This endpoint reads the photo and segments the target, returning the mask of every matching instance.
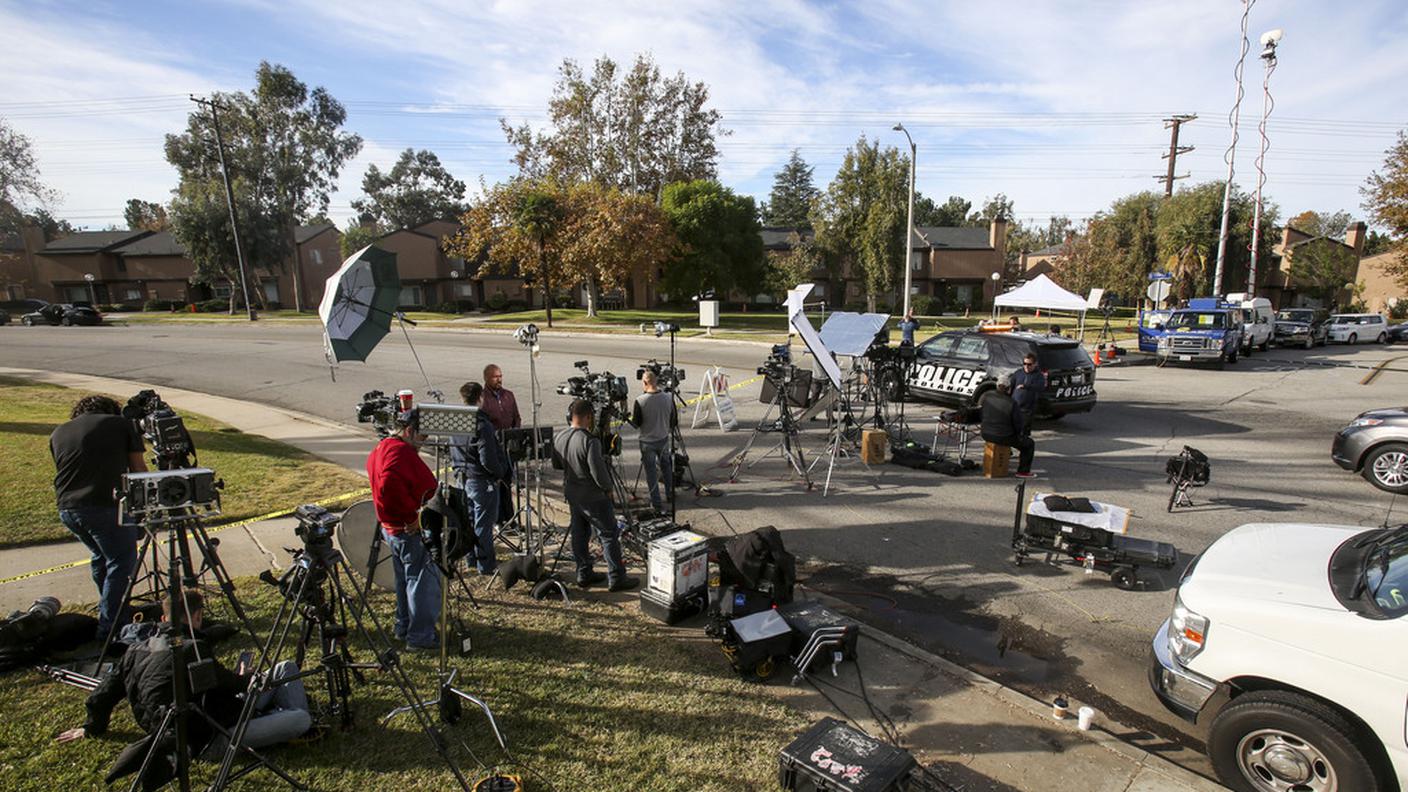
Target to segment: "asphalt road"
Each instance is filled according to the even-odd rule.
[[[728,435],[708,425],[686,433],[695,473],[722,495],[681,501],[687,520],[714,534],[773,524],[784,530],[789,548],[809,559],[810,584],[853,603],[892,632],[1036,695],[1073,694],[1135,728],[1131,740],[1204,773],[1209,768],[1196,749],[1203,732],[1166,714],[1147,689],[1145,666],[1150,638],[1170,609],[1178,569],[1150,580],[1148,590],[1127,592],[1071,567],[1013,566],[1007,546],[1016,501],[1011,479],[954,478],[887,465],[865,469],[857,460],[838,461],[830,496],[806,488],[777,457],[763,458],[772,436],[759,440],[737,482],[728,482],[730,465],[763,413],[754,384],[735,391],[743,430]],[[1262,352],[1222,371],[1138,366],[1101,368],[1097,381],[1100,403],[1093,412],[1037,426],[1037,479],[1029,489],[1078,494],[1132,509],[1131,535],[1172,542],[1187,559],[1232,527],[1255,521],[1325,522],[1369,526],[1383,522],[1392,500],[1329,461],[1329,443],[1335,430],[1362,410],[1408,402],[1408,349],[1366,346]],[[0,365],[63,370],[165,384],[289,408],[352,425],[354,406],[365,390],[426,389],[405,339],[390,335],[367,364],[343,364],[332,379],[315,326],[162,325],[115,328],[0,328]],[[501,365],[526,414],[528,353],[505,332],[500,334],[413,330],[416,349],[433,385],[450,396],[489,361]],[[631,380],[643,359],[669,357],[667,338],[618,336],[545,336],[536,366],[543,389],[543,423],[560,423],[568,398],[553,392],[582,358]],[[756,344],[696,340],[679,342],[678,363],[686,369],[690,396],[704,367],[722,364],[737,382],[752,376],[767,350]],[[1193,492],[1195,507],[1168,513],[1163,463],[1186,443],[1210,455],[1213,483]],[[936,408],[915,405],[908,414],[920,439],[930,439]],[[824,424],[808,423],[803,432],[809,460],[826,445]],[[1396,358],[1370,385],[1358,384],[1375,364]],[[635,476],[636,455],[626,451],[627,478]],[[1408,515],[1408,503],[1398,503],[1398,520]]]

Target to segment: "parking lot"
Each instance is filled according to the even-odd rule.
[[[1148,733],[1131,735],[1137,743],[1206,773],[1206,762],[1195,750],[1201,734],[1164,712],[1147,688],[1144,672],[1150,638],[1169,611],[1177,569],[1155,577],[1144,591],[1119,591],[1102,575],[1087,576],[1078,569],[1012,565],[1008,544],[1015,504],[1014,480],[986,480],[975,474],[951,477],[888,465],[867,468],[852,459],[839,461],[829,496],[803,486],[776,457],[762,460],[729,484],[727,468],[763,413],[756,383],[735,390],[741,429],[726,435],[715,425],[685,432],[695,470],[720,496],[681,499],[685,519],[714,534],[773,524],[783,529],[789,548],[807,557],[808,584],[853,603],[880,627],[1044,698],[1063,691],[1095,703],[1120,722]],[[1237,524],[1260,521],[1316,521],[1371,526],[1388,518],[1393,499],[1329,461],[1332,433],[1363,409],[1403,405],[1408,388],[1408,347],[1335,347],[1261,352],[1221,371],[1125,364],[1099,369],[1095,411],[1037,425],[1037,479],[1028,491],[1057,491],[1117,504],[1132,509],[1131,535],[1174,543],[1186,560]],[[365,390],[423,386],[405,345],[391,336],[367,366],[344,365],[332,382],[314,328],[197,326],[157,328],[5,328],[0,331],[0,365],[91,373],[198,390],[276,405],[351,425],[354,405]],[[506,335],[421,331],[416,344],[435,385],[449,394],[490,360],[504,366],[506,383],[527,407],[526,352]],[[568,398],[552,392],[581,358],[634,380],[635,369],[645,358],[668,356],[667,344],[650,337],[544,337],[538,371],[544,386],[543,421],[558,424]],[[678,351],[693,392],[705,365],[723,365],[741,382],[763,361],[765,346],[682,340]],[[1164,462],[1188,443],[1212,458],[1212,483],[1193,492],[1194,506],[1168,514]],[[938,408],[919,404],[907,413],[920,440],[931,437]],[[809,456],[825,446],[824,423],[808,423],[802,433]],[[626,477],[636,473],[634,444],[627,442]],[[339,460],[355,466],[371,441]],[[1393,521],[1408,521],[1408,503],[1399,502]],[[773,440],[765,436],[751,457],[759,458]],[[1360,383],[1383,364],[1369,385]]]

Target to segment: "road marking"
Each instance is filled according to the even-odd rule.
[[[1399,356],[1393,358],[1387,359],[1381,362],[1360,381],[1360,385],[1370,385],[1386,367],[1391,363],[1407,358],[1408,356]]]
[[[227,524],[214,527],[207,530],[209,536],[225,530],[244,527],[255,523],[287,516],[294,513],[296,507],[292,507]],[[66,563],[5,578],[0,580],[0,586],[89,564],[91,562],[85,559]],[[315,502],[316,505],[325,506],[370,494],[370,489],[364,488],[337,495]]]

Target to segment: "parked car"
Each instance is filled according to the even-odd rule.
[[[1389,343],[1399,343],[1408,342],[1408,323],[1390,326],[1387,331]]]
[[[1342,468],[1359,473],[1378,489],[1397,494],[1408,494],[1408,407],[1373,410],[1361,414],[1335,434],[1331,451],[1333,460]]]
[[[25,314],[21,319],[22,324],[27,326],[40,325],[100,325],[102,321],[101,314],[91,307],[66,304],[50,304],[39,310]]]
[[[1408,700],[1408,666],[1399,661],[1408,642],[1408,525],[1392,529],[1331,525],[1275,523],[1242,525],[1217,539],[1189,566],[1176,592],[1171,615],[1153,638],[1149,674],[1151,688],[1168,709],[1189,720],[1211,719],[1206,746],[1219,780],[1233,789],[1252,792],[1408,789],[1408,744],[1405,740],[1405,704]]]
[[[1189,307],[1174,311],[1163,327],[1164,335],[1159,339],[1156,353],[1160,366],[1172,361],[1187,362],[1215,362],[1219,364],[1235,364],[1242,348],[1242,316],[1240,307],[1212,298],[1190,300]]]
[[[916,349],[916,360],[907,383],[909,392],[913,397],[956,407],[968,411],[977,410],[984,396],[995,388],[998,381],[1021,369],[1023,357],[1029,352],[1036,354],[1039,368],[1047,375],[1047,388],[1038,400],[1037,416],[1048,417],[1091,411],[1097,402],[1094,362],[1076,339],[1025,332],[982,333],[974,329],[943,332],[923,342]]]
[[[1284,309],[1276,313],[1275,321],[1274,338],[1276,344],[1282,346],[1301,346],[1309,350],[1316,345],[1325,345],[1328,341],[1328,327],[1324,313],[1315,309],[1298,308],[1296,309]]]
[[[9,312],[2,308],[0,308],[0,326],[6,325],[10,323],[10,316]]]
[[[19,316],[40,310],[49,304],[46,300],[31,298],[29,299],[20,299],[0,301],[0,308],[8,312],[14,316]]]
[[[1337,314],[1331,316],[1328,323],[1329,342],[1354,344],[1366,342],[1386,343],[1388,339],[1387,330],[1387,321],[1383,314]]]
[[[1239,305],[1241,309],[1243,354],[1250,355],[1254,348],[1266,351],[1273,340],[1274,332],[1274,315],[1269,299],[1249,297],[1242,292],[1227,295],[1227,300],[1234,305]]]

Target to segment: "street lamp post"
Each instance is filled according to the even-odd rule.
[[[907,224],[904,245],[904,276],[902,316],[908,317],[910,310],[911,294],[913,241],[915,236],[914,221],[914,201],[916,170],[917,147],[909,133],[902,123],[897,123],[892,130],[903,132],[908,141],[911,150],[909,180]]]
[[[84,278],[87,284],[90,295],[91,306],[96,310],[97,305],[96,294],[94,284],[95,276],[90,273],[85,273]]]

